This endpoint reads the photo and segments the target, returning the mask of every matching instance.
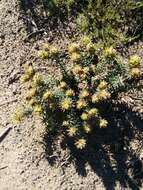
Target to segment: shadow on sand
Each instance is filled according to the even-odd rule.
[[[90,141],[85,150],[81,151],[77,150],[74,146],[72,140],[69,140],[69,138],[65,138],[60,142],[60,146],[63,150],[70,149],[70,158],[66,159],[65,165],[60,166],[64,169],[64,167],[72,162],[74,163],[76,170],[78,174],[84,177],[87,175],[86,166],[87,162],[91,167],[92,169],[102,180],[106,189],[109,190],[114,190],[117,181],[119,182],[122,188],[128,188],[134,190],[139,189],[143,179],[143,161],[139,157],[140,150],[143,146],[142,140],[143,138],[143,130],[142,125],[143,121],[139,115],[133,112],[124,105],[118,106],[118,111],[114,111],[110,105],[108,108],[108,119],[110,128],[106,129],[96,129],[89,137]],[[56,136],[52,135],[46,134],[44,138],[45,150],[45,155],[49,163],[49,164],[53,165],[59,162],[59,150],[57,147]],[[130,141],[137,138],[140,143],[137,148],[137,151],[133,150],[130,145]]]

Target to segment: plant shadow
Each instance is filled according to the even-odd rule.
[[[106,129],[96,129],[89,137],[87,146],[85,150],[77,150],[74,145],[73,141],[67,137],[59,140],[57,134],[50,134],[52,135],[45,134],[44,138],[45,150],[45,155],[48,161],[51,166],[58,163],[62,169],[66,168],[68,164],[74,163],[77,173],[82,176],[86,178],[88,172],[86,168],[87,163],[91,168],[102,180],[106,190],[116,189],[115,188],[117,181],[123,189],[128,188],[134,190],[139,189],[142,184],[143,180],[143,160],[139,157],[142,146],[143,148],[142,139],[143,136],[142,131],[143,131],[142,124],[142,119],[137,113],[133,112],[126,106],[122,104],[117,106],[119,109],[115,111],[112,106],[107,105],[106,110],[109,114],[107,115],[110,127]],[[137,145],[136,150],[133,150],[130,144],[135,138],[141,143]],[[61,152],[69,150],[67,158],[63,158]],[[57,141],[59,145],[57,147]],[[61,160],[59,158],[61,155]]]

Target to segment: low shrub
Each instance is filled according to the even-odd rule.
[[[50,132],[57,132],[74,139],[75,145],[78,149],[82,149],[86,146],[88,134],[92,133],[97,128],[101,128],[103,129],[108,127],[108,120],[104,116],[102,112],[105,104],[115,98],[115,95],[127,88],[129,80],[136,84],[136,79],[141,76],[140,65],[140,58],[136,55],[131,56],[126,63],[112,46],[106,48],[92,42],[92,41],[88,36],[84,36],[79,43],[72,43],[64,49],[59,49],[53,45],[45,44],[39,53],[39,55],[44,62],[45,66],[49,63],[53,64],[60,69],[60,77],[57,79],[50,76],[43,75],[37,72],[34,67],[36,65],[25,65],[24,68],[25,71],[21,79],[24,83],[27,89],[26,102],[27,111],[34,116],[40,116]],[[19,122],[22,118],[22,112],[16,114]]]

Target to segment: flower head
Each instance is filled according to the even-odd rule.
[[[85,148],[86,144],[86,140],[82,138],[78,140],[75,142],[75,144],[78,149],[82,149]]]
[[[36,104],[36,100],[34,99],[29,99],[31,100],[27,103],[31,106],[34,106]]]
[[[55,55],[59,53],[59,51],[57,47],[53,46],[52,45],[49,49],[50,55]]]
[[[40,58],[45,59],[47,59],[49,57],[49,53],[47,51],[43,50],[39,51],[39,54]]]
[[[80,98],[77,102],[77,109],[81,109],[85,107],[86,107],[87,104],[85,100],[81,99]]]
[[[99,124],[100,128],[106,128],[108,124],[108,121],[104,119],[100,119]]]
[[[89,117],[97,116],[98,112],[98,109],[97,108],[93,108],[89,110],[88,113]]]
[[[103,101],[101,100],[105,100],[109,98],[110,98],[111,94],[106,90],[101,90],[98,94],[98,95],[99,100]]]
[[[66,82],[62,81],[61,80],[59,87],[61,88],[65,88],[67,86]]]
[[[87,113],[82,113],[81,118],[81,119],[86,121],[86,120],[90,119],[89,118]]]
[[[82,40],[81,38],[81,42],[83,45],[87,45],[91,43],[91,40],[89,36],[83,36]]]
[[[69,121],[63,121],[62,126],[67,127],[70,125]]]
[[[141,58],[137,55],[132,55],[129,59],[129,63],[130,67],[138,67],[140,64]]]
[[[83,126],[84,131],[87,133],[91,132],[91,129],[89,124],[85,123]]]
[[[78,51],[79,51],[79,45],[75,43],[73,43],[69,45],[68,50],[70,54],[74,53]]]
[[[37,104],[34,108],[34,110],[33,110],[35,114],[41,115],[43,113],[43,109],[42,106]]]
[[[111,46],[112,47],[107,47],[105,50],[105,56],[108,57],[114,57],[116,54],[116,50]]]
[[[26,70],[25,68],[25,73],[30,76],[32,76],[34,74],[34,70],[32,66],[29,66]]]
[[[132,78],[137,78],[141,76],[141,72],[139,68],[132,68],[130,72]]]
[[[23,66],[25,72],[29,67],[30,65],[27,63],[26,62]]]
[[[79,65],[75,65],[72,70],[74,74],[78,74],[82,71],[82,67]]]
[[[71,55],[71,60],[77,62],[75,61],[79,61],[81,57],[81,55],[79,53],[75,52],[74,51]]]
[[[70,127],[67,131],[69,136],[72,137],[76,134],[77,128],[73,127]]]
[[[64,112],[65,111],[70,109],[72,105],[72,101],[70,99],[66,98],[63,100],[62,100],[61,104],[61,108]]]
[[[86,90],[82,90],[79,95],[80,98],[85,98],[89,96],[89,92]]]
[[[31,88],[28,92],[27,96],[26,97],[27,99],[31,99],[32,98],[36,95],[37,91],[37,89],[35,88]]]
[[[29,81],[30,80],[30,76],[28,74],[24,74],[21,78],[21,82],[25,82],[24,83]]]
[[[72,70],[73,74],[83,79],[85,79],[89,71],[89,67],[85,67],[83,68],[79,65],[75,65]]]
[[[43,99],[46,100],[52,97],[53,94],[51,90],[46,90],[46,91],[43,95]]]
[[[43,49],[46,51],[49,51],[50,48],[50,44],[46,43],[43,45]]]
[[[39,86],[42,84],[43,84],[43,77],[39,74],[35,74],[33,78],[33,81],[34,85],[38,87]]]
[[[98,86],[99,89],[106,89],[107,87],[107,82],[103,80],[103,82],[102,80]]]
[[[74,91],[71,89],[69,89],[65,92],[66,96],[70,96],[69,97],[74,95]]]
[[[15,111],[17,112],[14,113],[12,120],[14,120],[12,121],[18,124],[22,122],[20,121],[22,121],[24,116],[24,112],[23,109],[19,109]]]
[[[98,98],[97,94],[93,94],[92,97],[92,103],[96,103],[99,102],[99,98]]]

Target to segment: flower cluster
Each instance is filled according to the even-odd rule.
[[[130,74],[132,78],[139,78],[141,76],[140,63],[141,60],[139,56],[137,55],[132,55],[129,60]]]
[[[39,50],[39,55],[43,60],[48,58],[52,56],[56,56],[59,52],[58,48],[56,46],[52,45],[52,46],[48,44],[44,44],[43,48],[40,52]]]

